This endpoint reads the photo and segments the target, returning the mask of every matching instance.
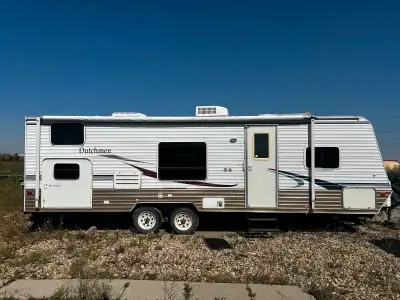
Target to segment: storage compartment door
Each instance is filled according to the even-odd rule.
[[[374,188],[363,188],[351,187],[347,187],[343,189],[343,205],[344,209],[365,210],[371,209],[375,209],[376,203],[376,192]]]
[[[92,162],[86,159],[47,159],[43,161],[42,169],[41,198],[42,208],[63,208],[67,209],[84,208],[92,208]]]

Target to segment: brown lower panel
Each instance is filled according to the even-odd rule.
[[[278,196],[279,201],[278,202],[278,207],[284,209],[298,209],[303,210],[308,208],[310,204],[310,195],[308,190],[300,190],[289,189],[285,190],[279,190]],[[342,209],[343,206],[342,201],[342,190],[316,190],[315,211],[328,210],[335,210]],[[387,198],[388,190],[376,190],[376,208],[379,209],[383,205]]]
[[[245,207],[245,194],[243,189],[209,188],[205,189],[148,189],[126,190],[102,189],[94,189],[92,199],[92,209],[39,209],[43,211],[87,211],[110,212],[129,212],[137,203],[193,203],[200,211],[214,211],[235,212],[248,211],[271,212],[295,212],[302,213],[309,210],[309,190],[279,190],[278,195],[278,208],[274,209],[251,209]],[[380,194],[388,191],[377,191],[376,210],[366,211],[348,211],[342,209],[342,197],[341,191],[333,191],[325,190],[323,191],[316,191],[315,212],[322,213],[373,213],[379,209],[383,204],[387,197]],[[225,209],[202,209],[202,197],[220,197],[225,199]],[[28,190],[33,194],[25,196],[25,212],[35,212],[35,201],[34,190]]]
[[[310,192],[307,190],[300,190],[288,189],[286,190],[279,190],[278,196],[278,200],[279,208],[285,209],[283,208],[302,209],[300,210],[308,209],[310,205]],[[341,209],[342,205],[342,201],[341,190],[322,190],[324,191],[316,190],[315,209],[316,211],[323,210],[334,210]]]
[[[247,212],[268,213],[275,213],[280,214],[287,213],[310,214],[310,210],[290,209],[284,209],[280,208],[274,209],[254,209],[248,208],[246,209],[231,209],[227,210],[211,209],[203,210],[205,209],[199,209],[199,211],[214,212],[220,211],[221,212]],[[334,209],[324,210],[316,210],[312,213],[323,214],[334,214],[357,215],[373,215],[378,212],[378,209],[368,210],[352,210]]]
[[[202,205],[202,199],[206,197],[217,197],[224,198],[225,202],[225,208],[228,209],[245,208],[244,189],[236,189],[216,188],[208,189],[204,188],[205,189],[147,189],[127,190],[99,189],[93,190],[92,202],[93,204],[93,209],[105,209],[129,211],[138,203],[147,203],[151,202],[164,203],[192,203],[201,209]]]
[[[311,212],[302,210],[294,209],[252,209],[248,208],[248,209],[241,208],[239,209],[199,209],[199,211],[204,212],[216,212],[227,213],[242,212],[271,213],[283,214],[286,213],[309,214]],[[68,209],[40,209],[40,212],[69,213],[78,213],[88,212],[99,213],[103,212],[112,213],[120,213],[122,210],[98,209],[78,209],[74,210]],[[339,209],[334,210],[332,209],[330,210],[322,210],[314,211],[314,213],[323,214],[334,214],[357,215],[373,215],[378,212],[378,209],[370,210],[361,210],[351,211]]]
[[[103,189],[93,189],[92,200],[92,209],[41,209],[41,211],[92,211],[127,212],[131,211],[136,204],[141,203],[193,203],[197,208],[202,208],[202,198],[209,197],[224,198],[225,202],[225,209],[236,209],[241,210],[245,209],[245,198],[243,189],[209,188],[202,189],[143,189],[125,190]],[[25,212],[31,212],[35,211],[35,198],[27,195],[25,203]]]

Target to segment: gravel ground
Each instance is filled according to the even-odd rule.
[[[214,250],[209,249],[201,236],[184,237],[167,234],[161,234],[145,236],[132,234],[128,231],[97,231],[91,232],[75,231],[38,232],[26,234],[16,234],[9,238],[0,237],[0,278],[52,279],[81,277],[174,280],[182,280],[208,282],[243,282],[285,284],[294,284],[315,295],[319,295],[319,299],[400,299],[400,231],[395,229],[384,227],[374,222],[356,227],[356,232],[315,232],[305,233],[291,232],[279,234],[271,238],[246,238],[236,234],[230,234],[223,237],[231,245],[232,249]]]

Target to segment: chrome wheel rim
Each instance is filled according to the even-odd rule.
[[[153,229],[156,225],[157,221],[156,216],[154,213],[147,211],[143,211],[145,212],[140,213],[138,217],[138,224],[140,228],[144,230],[148,230]]]
[[[190,214],[183,212],[179,212],[174,218],[174,224],[177,229],[181,231],[186,231],[190,229],[193,225],[193,220]]]

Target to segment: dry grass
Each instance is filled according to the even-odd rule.
[[[0,161],[0,175],[3,174],[3,175],[10,174],[17,174],[21,175],[23,174],[24,166],[24,162],[23,160],[21,161]]]
[[[107,282],[102,282],[87,280],[80,280],[77,285],[61,286],[50,299],[53,300],[104,300],[102,299],[117,300],[122,299],[123,291],[120,296],[112,295],[112,286]]]
[[[23,197],[21,188],[19,180],[20,180],[19,175],[23,175],[23,170],[24,162],[18,161],[12,161],[8,162],[0,161],[0,175],[8,175],[8,179],[0,179],[0,217],[7,213],[15,211],[20,211],[23,206]]]
[[[9,246],[2,245],[2,241],[7,239],[16,237],[26,233],[28,228],[26,220],[20,212],[23,206],[23,196],[19,181],[19,177],[12,175],[10,175],[8,179],[0,180],[0,262],[1,262]],[[1,162],[1,164],[5,164],[5,162]]]
[[[318,299],[332,300],[337,299],[399,299],[400,262],[398,253],[400,244],[400,232],[395,227],[386,228],[377,223],[368,223],[358,227],[355,233],[340,232],[336,233],[321,232],[309,233],[297,233],[291,232],[277,235],[273,238],[259,238],[249,239],[233,233],[224,237],[233,248],[221,250],[210,250],[200,236],[180,237],[167,234],[157,234],[145,236],[133,235],[128,231],[98,231],[91,233],[84,231],[48,231],[28,232],[26,220],[18,211],[22,203],[19,183],[11,179],[1,183],[0,210],[7,210],[0,217],[0,278],[13,279],[28,278],[41,279],[84,278],[180,280],[184,281],[289,284],[297,285]],[[194,297],[189,289],[185,292],[188,297]]]
[[[20,211],[23,206],[23,193],[19,182],[19,178],[15,176],[10,176],[9,178],[4,180],[0,180],[0,217],[6,213],[14,211]]]

